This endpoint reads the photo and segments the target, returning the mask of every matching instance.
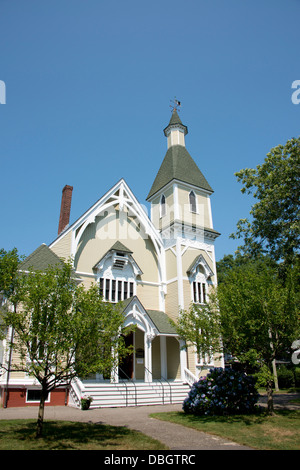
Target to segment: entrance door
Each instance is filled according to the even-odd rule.
[[[133,379],[134,373],[134,355],[133,353],[129,355],[128,355],[124,358],[123,359],[119,366],[119,377],[126,380],[127,379]],[[126,347],[132,346],[133,344],[133,332],[131,332],[131,333],[124,337]]]

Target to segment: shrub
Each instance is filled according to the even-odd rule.
[[[300,387],[300,367],[295,367],[294,371],[295,379],[295,385],[296,387]]]
[[[227,369],[216,368],[210,370],[209,374],[193,384],[188,396],[184,401],[183,406],[184,413],[189,413],[197,415],[215,415],[238,414],[250,413],[254,411],[255,406],[258,400],[258,393],[255,386],[255,380],[252,376],[248,376],[244,373]]]
[[[277,372],[278,382],[279,388],[282,388],[287,389],[295,387],[295,377],[293,371],[293,370],[287,368],[287,367],[283,365],[279,367],[278,368]]]

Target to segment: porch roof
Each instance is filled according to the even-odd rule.
[[[177,335],[176,329],[173,327],[169,320],[169,318],[167,314],[161,311],[155,310],[147,310],[147,313],[159,332],[159,333],[164,334],[173,335]]]
[[[142,306],[142,307],[157,330],[161,335],[177,335],[176,329],[172,325],[169,320],[168,316],[165,312],[157,310],[146,309]],[[133,296],[123,301],[122,302],[124,312],[130,304],[135,300],[139,302],[142,305],[137,296]]]

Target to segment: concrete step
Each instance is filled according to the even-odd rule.
[[[82,387],[83,393],[93,398],[90,408],[109,407],[139,406],[159,404],[182,403],[190,389],[188,385],[181,382],[170,382],[170,386],[167,382],[125,382],[126,381],[115,384],[96,382],[86,382],[82,383]]]

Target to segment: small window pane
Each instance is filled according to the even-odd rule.
[[[132,297],[134,293],[134,283],[132,282],[130,282],[130,297]]]
[[[192,190],[189,195],[190,209],[191,212],[196,212],[196,197],[194,192]]]
[[[162,194],[161,200],[160,213],[161,217],[165,216],[166,212],[165,196],[163,195]]]
[[[112,286],[111,299],[114,303],[116,296],[116,281],[114,280],[112,280]]]
[[[105,296],[105,300],[109,300],[109,296],[110,284],[110,280],[108,279],[106,279],[106,287]]]

